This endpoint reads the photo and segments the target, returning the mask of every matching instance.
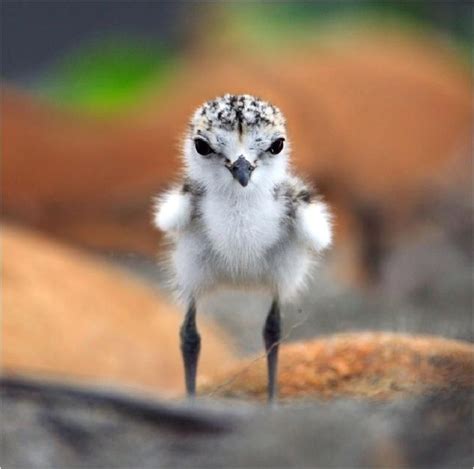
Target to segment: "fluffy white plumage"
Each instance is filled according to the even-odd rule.
[[[296,232],[303,242],[309,247],[318,252],[326,249],[332,244],[332,234],[331,217],[327,205],[321,201],[317,201],[304,206],[300,207],[296,216],[296,223],[297,225]]]
[[[220,285],[231,285],[266,288],[283,301],[289,300],[303,288],[310,275],[318,253],[329,247],[332,239],[331,219],[327,205],[312,194],[308,187],[289,170],[289,150],[284,119],[280,111],[272,105],[247,95],[237,97],[228,95],[202,105],[194,115],[184,142],[184,184],[172,189],[156,201],[154,224],[168,234],[173,243],[171,262],[177,289],[184,300],[189,301]]]
[[[173,190],[166,193],[155,201],[154,219],[154,223],[156,227],[165,232],[177,232],[183,230],[191,222],[192,205],[190,195],[181,193],[177,190]]]

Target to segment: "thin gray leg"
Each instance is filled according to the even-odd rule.
[[[191,300],[180,330],[181,348],[184,366],[186,391],[189,397],[193,397],[195,395],[196,385],[196,379],[197,367],[200,350],[200,337],[196,325],[196,308],[195,301]]]
[[[280,311],[278,299],[276,298],[272,301],[272,305],[267,317],[263,330],[263,335],[266,353],[267,353],[268,379],[268,399],[271,403],[275,398],[277,394],[277,377],[278,355],[278,351],[281,332],[281,328]]]

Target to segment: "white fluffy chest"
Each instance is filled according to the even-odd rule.
[[[250,270],[257,271],[264,267],[267,251],[275,245],[282,235],[282,217],[284,207],[275,200],[270,193],[267,196],[234,198],[230,197],[220,197],[208,195],[203,199],[201,207],[203,226],[213,251],[217,254],[232,271],[243,273]]]

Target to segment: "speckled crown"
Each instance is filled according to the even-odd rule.
[[[226,130],[239,130],[241,133],[243,129],[250,130],[254,127],[269,126],[285,126],[285,118],[279,109],[273,105],[256,97],[249,95],[236,95],[226,94],[226,95],[216,98],[205,103],[197,109],[191,121],[191,127],[210,130],[214,127],[222,128]]]

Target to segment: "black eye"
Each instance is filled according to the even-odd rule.
[[[203,156],[208,155],[213,152],[212,148],[209,145],[205,140],[198,138],[194,140],[196,151]]]
[[[284,138],[278,138],[273,142],[267,151],[274,155],[278,154],[282,151],[284,144]]]

